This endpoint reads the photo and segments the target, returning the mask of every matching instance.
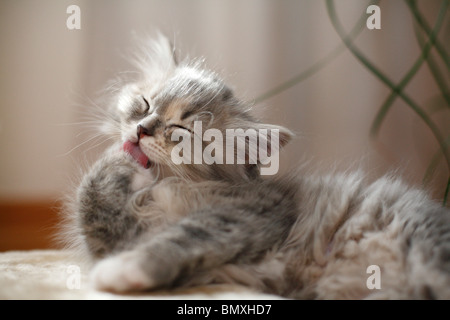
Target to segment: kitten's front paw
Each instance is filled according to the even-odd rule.
[[[154,286],[154,282],[144,271],[140,265],[138,255],[134,252],[125,252],[113,257],[102,260],[95,266],[91,273],[91,281],[95,289],[106,291],[120,292],[139,291],[150,289]]]

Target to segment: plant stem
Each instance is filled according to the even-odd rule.
[[[271,89],[254,99],[254,103],[257,104],[274,96],[277,95],[299,83],[313,75],[322,69],[341,54],[341,53],[345,51],[346,45],[343,43],[341,43],[337,46],[323,58],[302,72],[288,80],[275,87]],[[357,37],[363,29],[366,19],[366,14],[363,14],[347,36],[348,41],[353,42]],[[377,4],[380,0],[374,0],[369,3],[372,4]]]
[[[422,183],[424,186],[427,185],[432,178],[435,172],[435,170],[441,159],[443,155],[440,148],[434,153],[434,154],[427,168],[424,176],[422,180]],[[447,136],[446,140],[445,142],[447,146],[450,144],[450,136]]]
[[[440,90],[442,95],[446,102],[448,107],[450,107],[450,93],[444,77],[440,72],[439,68],[432,55],[430,53],[426,59],[427,64],[432,74],[434,79]],[[414,25],[414,29],[417,41],[420,47],[423,47],[425,42],[417,25]]]
[[[441,150],[445,157],[449,171],[450,169],[450,156],[448,153],[446,145],[439,129],[423,110],[423,109],[416,104],[410,97],[401,90],[386,76],[380,71],[363,55],[361,51],[348,40],[342,26],[337,17],[334,6],[333,0],[326,0],[327,11],[334,27],[340,37],[347,47],[360,62],[384,83],[395,93],[400,96],[413,111],[422,119],[432,132],[440,146]]]
[[[434,44],[437,38],[437,35],[441,27],[444,20],[447,5],[449,1],[445,0],[442,4],[435,26],[429,35],[429,40],[423,47],[420,55],[407,73],[398,84],[396,87],[397,91],[401,92],[418,71],[428,56],[430,51]],[[385,101],[378,112],[372,125],[370,132],[371,136],[374,137],[378,134],[381,125],[384,118],[391,106],[397,96],[396,91],[392,91],[389,97]]]
[[[416,20],[421,27],[425,32],[427,34],[429,34],[431,29],[430,27],[420,13],[417,7],[417,4],[415,0],[407,0],[406,2],[407,4],[410,8]],[[435,46],[442,59],[446,65],[448,70],[450,70],[450,57],[447,53],[444,47],[439,41],[436,41],[436,42]]]

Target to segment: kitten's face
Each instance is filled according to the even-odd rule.
[[[206,129],[215,128],[224,133],[226,129],[235,128],[247,129],[261,127],[248,113],[248,108],[234,97],[230,89],[213,73],[201,69],[197,66],[188,64],[179,66],[175,64],[174,60],[164,57],[163,62],[158,66],[153,58],[151,67],[143,67],[144,79],[137,83],[126,85],[120,92],[117,102],[117,113],[120,119],[120,131],[123,142],[128,141],[137,144],[152,164],[151,168],[163,168],[165,172],[170,171],[175,175],[198,179],[248,178],[257,174],[258,166],[254,165],[221,164],[223,165],[191,164],[175,165],[171,159],[172,150],[179,142],[172,139],[174,129],[188,139],[194,139],[194,121],[201,121],[203,133]],[[159,55],[164,54],[171,56],[172,52],[166,42],[158,45]],[[280,131],[281,144],[286,143],[290,137],[290,132],[282,127],[277,127]],[[209,143],[202,142],[202,151]]]
[[[231,117],[245,117],[245,114],[231,116],[226,107],[234,103],[230,90],[210,74],[199,71],[191,67],[182,67],[176,69],[171,77],[162,83],[153,84],[149,83],[133,84],[126,86],[119,97],[118,106],[121,122],[121,130],[123,141],[127,140],[139,143],[143,151],[147,154],[151,161],[160,164],[167,164],[173,147],[179,142],[170,140],[174,129],[182,129],[188,137],[193,134],[193,121],[200,121],[210,127],[217,127],[218,123],[228,122]]]

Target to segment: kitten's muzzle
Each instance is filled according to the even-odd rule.
[[[154,127],[150,129],[149,129],[145,127],[140,124],[137,127],[137,136],[139,141],[142,137],[143,136],[153,136],[155,131]]]
[[[162,126],[162,123],[160,119],[156,116],[153,115],[149,117],[140,122],[137,127],[137,135],[139,140],[143,136],[141,135],[149,136],[153,136],[155,135],[155,131]]]

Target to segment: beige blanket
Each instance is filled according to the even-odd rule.
[[[0,299],[228,299],[275,299],[279,297],[254,292],[246,288],[234,286],[209,286],[180,291],[166,292],[157,292],[125,295],[121,295],[97,291],[90,287],[88,279],[88,267],[74,257],[69,251],[46,250],[38,251],[13,251],[0,253]]]

